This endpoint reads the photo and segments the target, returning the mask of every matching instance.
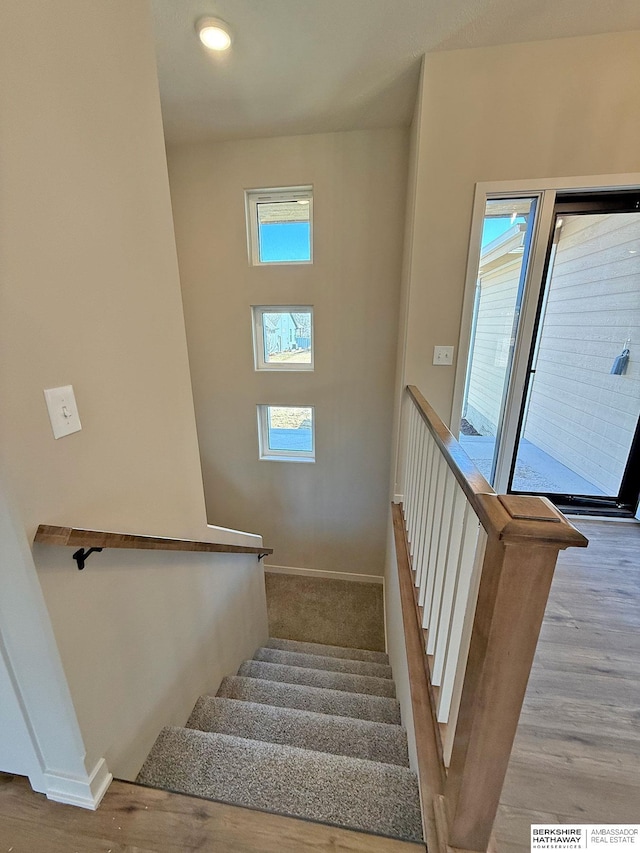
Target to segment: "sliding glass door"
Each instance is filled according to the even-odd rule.
[[[545,495],[561,507],[583,512],[632,515],[637,511],[640,480],[640,191],[578,193],[553,189],[519,195],[485,197],[481,223],[474,225],[476,245],[471,254],[467,301],[469,351],[462,397],[459,440],[470,457],[497,491]]]
[[[493,481],[514,354],[514,350],[527,274],[527,265],[537,198],[518,198],[488,199],[485,207],[471,331],[471,341],[460,427],[460,442],[488,481]]]
[[[640,480],[638,425],[640,410],[640,216],[637,194],[560,198],[554,209],[553,231],[539,307],[536,336],[531,355],[509,486],[509,491],[547,495],[560,505],[583,509],[633,511],[637,503]]]

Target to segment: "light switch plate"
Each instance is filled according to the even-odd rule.
[[[57,439],[81,430],[81,425],[72,385],[49,389],[45,389],[44,393],[54,436]]]
[[[435,346],[434,348],[433,365],[453,365],[454,346]]]

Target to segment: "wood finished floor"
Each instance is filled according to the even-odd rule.
[[[33,793],[24,778],[0,775],[0,851],[16,853],[193,853],[343,853],[424,853],[424,845],[398,841],[208,801],[115,781],[111,786],[98,810],[94,812],[50,802],[42,795]]]
[[[571,549],[560,555],[505,783],[495,829],[499,853],[523,853],[530,850],[529,836],[531,823],[638,823],[640,819],[640,524],[574,520],[575,525],[591,540],[588,549]]]

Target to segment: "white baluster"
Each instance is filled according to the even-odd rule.
[[[412,566],[415,564],[413,558],[417,550],[418,528],[418,506],[420,491],[420,470],[424,439],[424,425],[418,416],[416,423],[414,454],[412,467],[414,472],[414,485],[413,489],[411,511],[409,520],[410,542],[410,552],[412,559]]]
[[[425,470],[424,487],[422,495],[421,512],[421,523],[422,531],[420,547],[420,552],[418,556],[417,567],[416,586],[421,587],[426,574],[425,569],[426,564],[425,557],[427,538],[428,510],[428,501],[432,470],[437,451],[435,442],[427,428],[426,434],[427,436],[427,450]]]
[[[447,469],[445,473],[445,483],[439,541],[436,558],[435,567],[434,587],[432,597],[432,602],[427,625],[428,630],[427,653],[434,654],[438,625],[442,603],[442,594],[444,583],[444,577],[451,537],[451,532],[453,517],[454,494],[457,483],[451,470]]]
[[[416,455],[416,487],[414,503],[413,524],[414,533],[412,554],[413,556],[412,567],[415,571],[418,553],[420,549],[420,537],[422,530],[422,518],[420,513],[422,502],[422,495],[424,488],[424,461],[427,454],[427,429],[422,421],[418,422],[418,451]]]
[[[436,498],[441,458],[441,454],[439,449],[436,444],[433,454],[433,461],[429,478],[429,488],[427,498],[427,510],[425,514],[425,534],[424,555],[423,559],[424,567],[421,579],[419,602],[423,607],[427,588],[430,582],[430,574],[431,568],[429,560],[430,550],[435,528],[434,523],[436,504]]]
[[[443,671],[451,623],[454,600],[459,574],[462,551],[462,545],[465,533],[465,517],[469,505],[465,494],[456,480],[451,526],[449,547],[444,575],[444,580],[440,616],[436,630],[436,639],[434,653],[432,681],[433,685],[440,685]]]
[[[415,408],[411,402],[410,404],[406,464],[406,477],[407,483],[404,498],[404,507],[405,525],[407,529],[408,538],[410,538],[409,529],[409,522],[413,501],[413,497],[415,480],[414,459],[414,450],[416,421],[418,416]]]
[[[441,531],[444,492],[446,475],[449,469],[446,461],[440,453],[438,459],[438,472],[432,512],[433,521],[428,558],[428,565],[429,569],[424,600],[422,604],[424,609],[423,618],[423,627],[427,627],[431,606],[435,577],[436,561]]]
[[[468,646],[475,608],[478,581],[483,558],[486,535],[479,537],[480,522],[469,506],[465,515],[465,528],[452,616],[437,711],[438,722],[449,722],[453,699],[454,689],[464,675]]]

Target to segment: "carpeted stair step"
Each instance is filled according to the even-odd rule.
[[[416,776],[407,768],[225,735],[169,726],[162,730],[137,779],[142,784],[249,807],[414,841],[423,840]]]
[[[382,652],[303,642],[276,638],[270,638],[265,644],[265,647],[278,649],[306,654],[311,654],[356,660],[367,661],[385,664],[389,664],[388,655]]]
[[[350,692],[382,696],[395,698],[395,687],[394,682],[386,678],[382,678],[292,666],[255,660],[249,660],[242,663],[238,671],[238,676],[258,678],[268,680]]]
[[[249,702],[219,697],[202,696],[198,700],[185,727],[210,732],[214,732],[319,751],[409,767],[406,731],[400,726]]]
[[[393,674],[389,665],[364,661],[344,659],[329,656],[313,655],[264,647],[254,653],[254,660],[300,667],[340,672],[391,679]]]
[[[230,676],[223,679],[217,694],[218,696],[280,707],[287,707],[321,713],[400,725],[399,703],[394,699],[380,696],[307,686],[299,684],[279,682],[250,677]]]

